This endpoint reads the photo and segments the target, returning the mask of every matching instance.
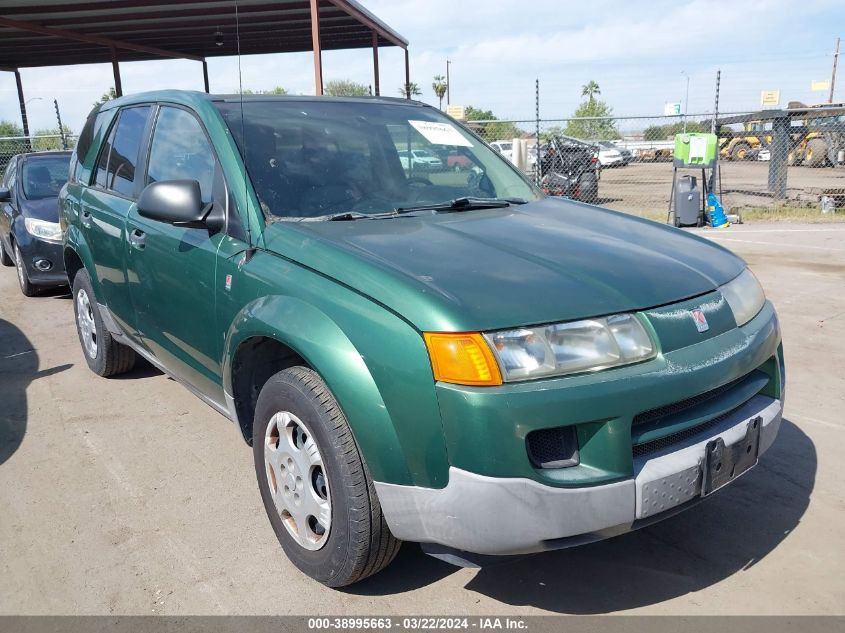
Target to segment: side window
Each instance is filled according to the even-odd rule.
[[[100,186],[125,196],[132,197],[134,193],[135,172],[145,127],[150,110],[150,106],[129,107],[121,111],[118,122],[113,129],[98,161],[96,182]]]
[[[201,189],[203,201],[210,202],[212,198],[212,190],[215,174],[215,160],[213,150],[201,126],[195,117],[184,109],[164,106],[160,108],[150,149],[146,184],[159,181],[189,179],[198,181]]]
[[[106,114],[102,112],[97,113],[96,108],[89,115],[77,141],[76,147],[71,159],[71,167],[69,175],[69,179],[72,183],[78,181],[82,167],[94,141],[95,132],[101,127]]]
[[[9,164],[4,178],[5,187],[6,187],[14,192],[16,188],[16,175],[17,159],[13,158]]]

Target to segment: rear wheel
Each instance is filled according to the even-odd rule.
[[[0,262],[3,266],[10,267],[14,265],[14,261],[10,255],[6,251],[1,238],[0,241]]]
[[[312,369],[297,366],[282,370],[269,379],[259,394],[253,426],[253,446],[255,467],[261,496],[271,524],[288,558],[304,573],[328,586],[339,587],[354,583],[378,572],[390,563],[398,551],[401,542],[392,536],[382,514],[374,486],[340,407],[324,381]]]
[[[76,274],[73,281],[73,300],[78,334],[88,366],[96,374],[106,377],[126,372],[133,368],[137,358],[134,350],[117,342],[103,324],[88,273],[83,269]]]
[[[825,165],[827,157],[827,146],[823,139],[818,138],[808,141],[804,162],[805,165],[811,167],[821,167]]]

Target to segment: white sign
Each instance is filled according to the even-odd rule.
[[[761,107],[774,106],[778,106],[780,99],[780,90],[769,90],[761,92]]]
[[[440,123],[424,121],[409,120],[409,123],[432,144],[473,147],[473,144],[466,138],[452,125],[448,123]]]
[[[464,120],[466,117],[466,107],[459,105],[448,105],[446,113],[453,118],[460,120]]]
[[[664,103],[664,115],[669,116],[675,116],[681,114],[681,102],[672,102],[670,103]]]
[[[706,137],[696,136],[691,136],[690,140],[689,159],[699,159],[703,160],[705,158],[707,149],[707,141]]]
[[[830,90],[830,81],[821,81],[811,80],[811,91],[826,91]]]

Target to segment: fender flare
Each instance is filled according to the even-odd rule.
[[[380,392],[362,356],[339,326],[326,314],[311,304],[295,297],[284,295],[270,295],[255,300],[248,304],[237,314],[226,334],[223,355],[223,386],[232,415],[236,416],[233,397],[233,362],[240,346],[249,340],[258,337],[270,338],[290,348],[306,361],[325,381],[336,398],[348,421],[353,435],[374,480],[411,485],[412,480],[396,430]]]
[[[92,282],[92,286],[97,296],[100,286],[97,276],[96,269],[91,251],[86,239],[77,226],[71,224],[66,231],[63,247],[63,258],[65,255],[65,251],[69,250],[75,253],[82,263]],[[102,297],[96,296],[96,300],[100,303],[103,303]],[[65,266],[68,263],[65,257]]]

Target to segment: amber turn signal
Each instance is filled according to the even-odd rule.
[[[496,361],[486,342],[480,333],[424,333],[425,342],[429,352],[435,380],[449,383],[474,386],[493,386],[502,384],[502,378]]]

